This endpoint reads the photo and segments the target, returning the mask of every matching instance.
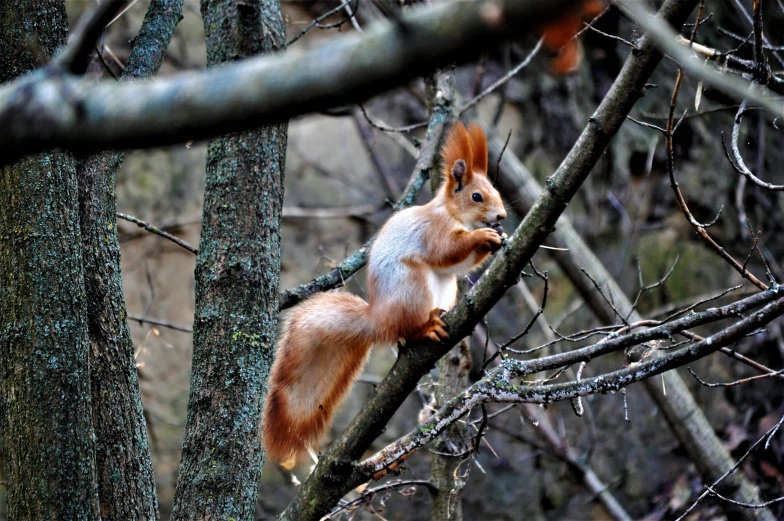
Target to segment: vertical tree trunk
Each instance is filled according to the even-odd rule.
[[[84,520],[99,519],[88,363],[87,329],[75,164],[70,154],[54,151],[27,157],[10,166],[0,168],[0,401],[3,454],[10,519],[55,519]],[[45,64],[66,40],[67,24],[64,0],[24,0],[0,3],[0,84]]]
[[[200,244],[196,270],[196,301],[193,364],[187,422],[179,477],[172,515],[172,519],[252,519],[263,460],[259,424],[262,400],[274,351],[278,314],[278,283],[280,263],[280,226],[287,131],[285,122],[212,140],[208,147],[207,178]],[[202,10],[207,41],[208,64],[215,67],[220,63],[282,48],[285,44],[285,32],[278,0],[262,0],[251,2],[224,0],[203,0]]]
[[[139,389],[132,339],[127,321],[120,267],[120,249],[116,229],[116,175],[123,158],[122,152],[109,151],[88,156],[78,161],[80,216],[83,250],[88,323],[93,416],[96,439],[97,471],[102,519],[124,521],[158,519],[158,506],[148,438]],[[121,80],[149,77],[158,71],[176,26],[182,17],[182,0],[153,0],[134,44]]]
[[[462,492],[465,484],[460,475],[460,466],[468,456],[462,455],[470,448],[465,445],[465,440],[470,440],[470,432],[458,422],[446,428],[435,443],[435,451],[432,456],[431,482],[438,490],[432,494],[431,518],[435,521],[462,521]],[[468,374],[471,364],[471,356],[468,340],[464,339],[437,363],[438,373],[438,384],[435,388],[436,410],[456,396],[468,386]],[[457,454],[457,456],[451,456],[446,454]]]

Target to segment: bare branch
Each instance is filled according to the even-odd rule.
[[[314,50],[294,49],[284,54],[248,59],[215,70],[185,73],[144,83],[124,84],[90,83],[71,76],[45,77],[39,74],[22,78],[0,89],[0,156],[3,162],[11,162],[22,155],[59,146],[76,150],[118,147],[147,147],[205,138],[276,122],[297,115],[359,102],[443,66],[469,60],[507,38],[538,29],[542,23],[558,16],[577,0],[501,0],[493,2],[457,2],[411,10],[396,21],[380,23],[365,32],[339,35]]]
[[[194,254],[198,254],[198,249],[185,241],[158,228],[148,223],[126,214],[120,213],[116,213],[117,217],[133,223],[142,228],[150,232],[158,235],[171,241]]]
[[[744,113],[747,111],[748,100],[744,99],[734,119],[733,128],[730,142],[732,153],[732,158],[730,158],[725,145],[725,154],[733,167],[737,172],[758,186],[765,189],[775,191],[784,191],[784,185],[774,185],[763,181],[754,175],[747,167],[740,152],[739,146],[740,130]],[[722,144],[724,147],[724,140],[722,134]]]
[[[532,51],[525,57],[523,61],[516,66],[506,74],[460,108],[459,112],[462,114],[474,106],[487,96],[506,83],[528,65],[540,50],[543,44],[543,39],[540,39]]]
[[[696,380],[702,385],[706,387],[730,387],[744,384],[752,381],[757,380],[780,376],[780,375],[784,374],[784,369],[775,372],[746,378],[726,383],[709,383],[704,381],[690,368],[688,368],[689,371]]]
[[[309,24],[296,36],[287,43],[287,47],[291,45],[304,36],[308,31],[314,27],[317,27],[321,29],[326,29],[340,27],[347,22],[354,19],[356,11],[352,12],[349,10],[349,16],[346,18],[338,22],[324,25],[320,25],[322,21],[345,8],[350,9],[350,3],[354,2],[358,4],[358,0],[347,0],[339,5],[316,18]]]
[[[193,333],[192,327],[172,323],[170,322],[155,318],[150,318],[145,316],[132,314],[127,315],[128,320],[135,321],[141,324],[147,323],[148,324],[155,325],[186,333]]]
[[[368,114],[363,104],[359,104],[359,108],[366,121],[373,127],[381,131],[386,132],[409,133],[414,130],[427,126],[427,122],[425,121],[412,124],[400,127],[390,127],[385,124],[375,121]]]
[[[742,457],[738,459],[736,463],[716,480],[712,485],[704,487],[707,489],[700,496],[676,521],[683,521],[704,498],[711,494],[715,495],[728,502],[749,508],[764,508],[770,504],[783,500],[784,498],[779,498],[763,505],[752,505],[747,503],[737,502],[720,495],[714,489],[724,481],[727,477],[738,469],[743,462],[762,441],[767,439],[766,448],[770,439],[784,422],[784,417],[774,426],[770,429],[753,444],[751,446]]]
[[[638,0],[613,0],[613,4],[617,6],[633,21],[644,29],[656,43],[659,48],[680,64],[684,70],[724,93],[742,99],[747,97],[756,104],[760,105],[777,116],[784,116],[784,106],[775,99],[760,92],[749,93],[748,89],[749,83],[741,79],[727,75],[723,75],[705,65],[702,60],[695,59],[693,51],[687,46],[678,42],[678,35],[669,27],[651,13],[649,9]]]
[[[525,384],[515,385],[510,382],[511,378],[524,375],[521,369],[526,363],[505,358],[500,367],[459,395],[438,411],[426,422],[410,433],[366,460],[359,465],[360,471],[369,475],[386,465],[386,461],[396,461],[406,454],[430,441],[449,425],[478,405],[489,402],[508,403],[550,403],[608,391],[618,391],[632,383],[651,377],[705,356],[739,339],[760,326],[784,314],[784,298],[779,298],[761,310],[702,341],[659,358],[652,359],[628,368],[591,378],[568,383],[538,386]]]
[[[57,58],[55,64],[71,74],[82,74],[86,71],[90,55],[95,49],[95,44],[107,25],[112,22],[125,6],[125,0],[104,0],[81,19],[72,38],[72,43],[68,45],[61,55]]]

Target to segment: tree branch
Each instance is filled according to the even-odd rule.
[[[784,106],[774,98],[765,95],[763,91],[749,91],[749,82],[725,74],[721,74],[704,64],[702,60],[696,59],[693,51],[687,46],[679,43],[678,34],[656,17],[638,0],[612,0],[613,4],[620,8],[630,19],[649,34],[659,48],[682,66],[684,70],[724,93],[740,99],[746,98],[770,111],[775,116],[784,117]]]
[[[122,219],[135,224],[140,227],[154,234],[156,234],[173,242],[183,248],[194,254],[198,254],[198,249],[187,242],[175,236],[133,216],[121,213],[117,213],[116,216]]]
[[[60,56],[55,59],[55,65],[72,74],[79,75],[85,72],[89,63],[90,56],[94,51],[96,42],[106,27],[122,10],[125,6],[125,0],[104,0],[88,13],[82,17],[72,37],[72,43],[68,45]]]
[[[627,368],[590,378],[567,383],[545,385],[511,384],[510,379],[526,374],[520,370],[527,362],[508,359],[481,380],[453,399],[427,421],[399,440],[361,463],[356,472],[369,476],[383,469],[391,461],[396,461],[417,448],[430,442],[449,425],[480,404],[492,402],[503,403],[525,403],[546,404],[593,394],[618,391],[630,384],[681,366],[710,354],[731,343],[784,314],[784,298],[780,298],[752,315],[701,341],[668,354]],[[780,295],[782,290],[769,290]]]
[[[339,35],[317,49],[291,51],[284,55],[250,59],[214,70],[183,74],[142,84],[124,85],[86,82],[72,76],[51,77],[41,74],[30,76],[0,89],[0,156],[5,163],[27,153],[57,147],[79,150],[113,147],[151,147],[219,135],[285,119],[297,115],[360,101],[453,62],[464,62],[509,37],[536,30],[544,22],[563,14],[576,0],[500,0],[495,2],[458,2],[415,10],[395,21],[378,24],[362,34]]]

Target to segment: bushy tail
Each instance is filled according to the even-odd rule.
[[[263,422],[263,440],[268,455],[289,468],[293,467],[310,448],[316,450],[321,436],[331,423],[334,410],[344,398],[366,361],[370,348],[376,339],[368,312],[368,305],[362,298],[346,293],[324,293],[316,295],[293,309],[289,317],[283,322],[283,332],[270,378],[270,385],[265,404]]]

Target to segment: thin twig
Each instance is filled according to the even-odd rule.
[[[531,52],[516,66],[498,80],[492,84],[458,110],[460,114],[462,114],[474,106],[487,96],[506,83],[520,72],[524,68],[528,65],[540,50],[543,44],[543,38],[541,38]]]
[[[584,33],[595,25],[595,23],[599,21],[607,12],[609,12],[612,7],[610,4],[605,9],[592,19],[590,22],[584,23],[584,27],[573,36],[570,40],[574,40],[580,37]]]
[[[145,323],[158,326],[164,327],[178,331],[189,333],[193,333],[192,327],[175,324],[161,319],[145,317],[140,315],[128,314],[127,317],[130,320],[138,322],[141,324]]]
[[[613,303],[602,290],[600,286],[597,282],[585,269],[581,268],[580,271],[590,279],[596,289],[605,301],[611,308],[614,312],[621,320],[625,326],[629,326],[628,320],[620,313]]]
[[[300,33],[287,43],[287,46],[290,46],[304,36],[308,31],[314,27],[318,27],[321,29],[326,29],[339,27],[355,17],[356,9],[354,9],[354,14],[350,13],[347,18],[335,23],[325,25],[321,25],[320,22],[345,8],[350,8],[349,4],[354,1],[358,4],[359,0],[346,0],[345,2],[321,15],[308,24]]]
[[[509,143],[513,130],[514,129],[510,129],[508,135],[500,152],[498,158],[496,162],[495,173],[496,174],[493,183],[495,185],[497,181],[500,170],[500,165],[501,161]]]
[[[331,519],[336,515],[348,509],[373,501],[378,493],[392,490],[398,488],[404,487],[423,486],[427,487],[431,493],[438,493],[437,489],[431,482],[423,480],[409,480],[407,481],[397,481],[366,490],[358,497],[352,500],[347,502],[336,509],[322,519]]]
[[[721,476],[710,486],[706,485],[706,489],[698,498],[676,521],[683,521],[705,497],[712,494],[724,500],[749,508],[760,508],[780,501],[784,498],[779,498],[762,506],[743,504],[730,500],[719,495],[714,489],[718,485],[738,468],[757,446],[761,444],[763,440],[773,435],[784,421],[784,416],[775,426],[770,429],[752,445],[749,448],[744,455],[736,461],[736,463]]]
[[[615,40],[620,42],[628,46],[633,50],[638,50],[638,47],[634,43],[619,36],[607,33],[600,30],[592,26],[593,25],[586,24],[586,29],[590,29],[590,30],[607,38]]]
[[[419,128],[422,128],[428,125],[427,120],[409,125],[398,127],[393,127],[387,126],[371,119],[363,104],[359,104],[358,106],[368,123],[375,128],[384,132],[409,133]]]
[[[158,235],[171,241],[194,254],[198,254],[198,249],[187,242],[172,235],[148,223],[126,214],[120,213],[116,213],[117,217],[133,223],[142,228],[150,232]]]
[[[730,387],[744,384],[751,381],[769,378],[784,375],[784,369],[771,373],[763,374],[741,379],[726,383],[709,383],[704,381],[690,368],[688,368],[689,371],[696,380],[702,385],[706,387]]]

